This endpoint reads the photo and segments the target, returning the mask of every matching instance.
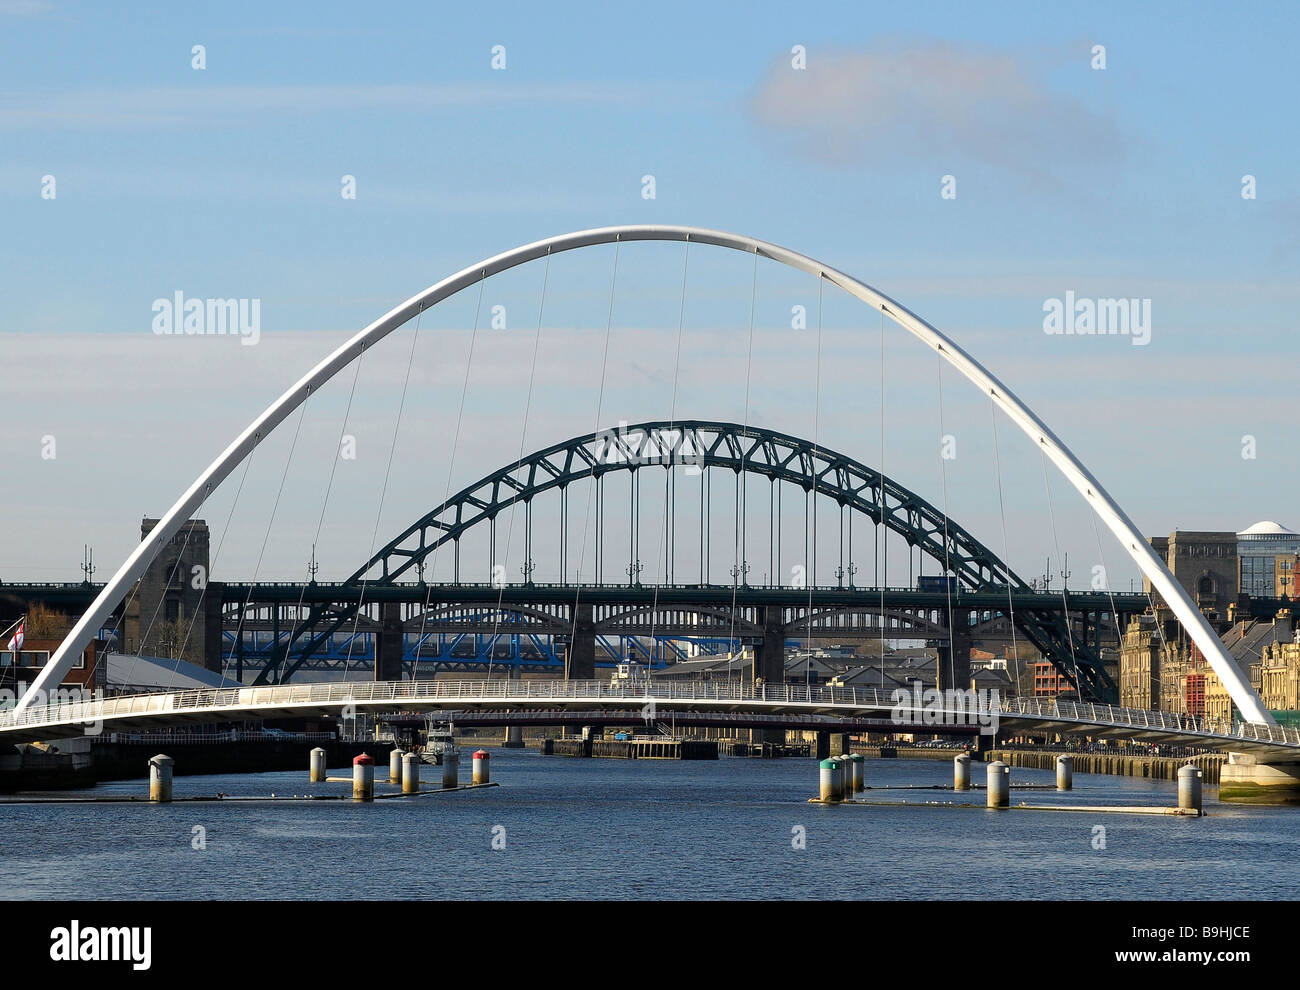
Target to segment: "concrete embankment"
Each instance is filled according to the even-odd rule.
[[[53,756],[34,751],[24,753],[21,762],[0,772],[0,792],[67,789],[89,787],[100,781],[142,778],[149,775],[149,759],[161,752],[173,758],[175,775],[238,773],[292,770],[308,771],[310,750],[318,746],[326,749],[328,767],[350,766],[354,756],[367,751],[379,764],[386,764],[392,743],[316,742],[284,740],[244,741],[216,743],[147,742],[141,743],[93,743],[87,755],[79,757],[75,764],[70,756]]]
[[[1057,756],[1066,755],[1072,756],[1074,772],[1119,775],[1176,781],[1179,767],[1190,764],[1202,769],[1205,783],[1218,784],[1220,768],[1227,760],[1227,754],[1206,754],[1190,757],[1163,757],[1051,751],[994,750],[986,756],[989,761],[999,760],[1012,766],[1046,770],[1055,770]]]
[[[871,759],[899,759],[922,760],[951,761],[963,751],[958,749],[918,747],[903,745],[855,745],[851,747],[853,753],[857,753]]]
[[[718,748],[716,740],[621,740],[562,738],[542,740],[541,750],[544,755],[638,759],[713,760],[718,759]]]

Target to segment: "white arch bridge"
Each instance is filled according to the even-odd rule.
[[[990,711],[950,697],[941,705],[896,700],[895,693],[871,688],[694,680],[672,681],[632,687],[604,681],[495,679],[295,684],[143,694],[88,701],[62,702],[0,713],[0,743],[17,743],[116,731],[133,731],[272,718],[427,712],[474,713],[474,724],[563,724],[575,721],[611,724],[662,723],[677,713],[690,714],[696,724],[799,728],[828,732],[879,731],[974,734],[983,726],[996,727],[998,734],[1064,734],[1226,750],[1276,762],[1300,762],[1300,729],[1254,723],[1214,724],[1202,718],[1101,704],[1037,698],[1000,699]]]
[[[981,391],[1055,465],[1146,576],[1219,677],[1244,718],[1266,729],[1275,721],[1192,600],[1117,503],[1073,453],[1008,387],[947,335],[878,290],[808,256],[771,243],[728,232],[676,225],[634,225],[593,229],[548,238],[504,252],[463,269],[415,295],[361,331],[321,361],[254,419],[204,471],[190,484],[108,582],[15,707],[0,723],[0,734],[17,732],[19,723],[48,691],[57,688],[82,652],[165,545],[177,535],[186,521],[273,430],[337,373],[359,359],[366,350],[432,306],[496,274],[567,251],[599,245],[651,241],[707,245],[752,254],[756,268],[760,257],[808,274],[853,296],[916,338]],[[118,706],[138,704],[187,705],[198,715],[214,717],[245,704],[238,697],[200,700],[181,695],[156,695],[156,700],[124,699],[103,702],[105,720],[128,716]],[[47,715],[37,719],[52,728],[58,723]],[[776,704],[764,699],[751,699],[752,704]]]

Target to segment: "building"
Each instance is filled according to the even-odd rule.
[[[1237,552],[1240,562],[1239,586],[1242,592],[1253,597],[1282,597],[1279,575],[1293,580],[1295,558],[1300,552],[1300,534],[1270,520],[1259,522],[1236,534]],[[1288,579],[1286,597],[1294,597],[1294,586]],[[1279,558],[1290,565],[1284,569],[1279,568]]]
[[[1276,642],[1265,645],[1260,664],[1261,676],[1261,695],[1267,708],[1274,711],[1300,710],[1300,629],[1290,642]]]
[[[1056,697],[1069,692],[1076,692],[1075,684],[1057,669],[1052,663],[1045,661],[1039,661],[1030,665],[1033,678],[1033,696],[1038,697]]]
[[[0,687],[18,692],[20,687],[31,685],[62,642],[62,638],[40,638],[26,637],[20,651],[0,651]],[[103,688],[105,684],[105,666],[102,661],[104,642],[95,639],[87,646],[79,659],[63,678],[57,688],[85,692]]]
[[[1300,571],[1300,554],[1287,554],[1275,556],[1275,580],[1276,598],[1293,599],[1297,597],[1297,588],[1296,579]]]
[[[1224,684],[1195,645],[1189,642],[1172,621],[1163,629],[1150,614],[1135,617],[1127,628],[1120,657],[1120,703],[1126,707],[1144,708],[1224,720],[1233,718],[1234,707]],[[1267,662],[1273,658],[1275,644],[1292,642],[1295,634],[1291,612],[1284,608],[1272,619],[1246,619],[1235,623],[1219,635],[1226,652],[1255,690],[1264,696],[1266,689],[1264,681]],[[1276,705],[1265,697],[1268,708],[1290,706]],[[1276,683],[1286,675],[1279,673],[1272,675]],[[1277,663],[1281,663],[1287,654],[1283,651]]]
[[[185,660],[214,671],[222,670],[222,598],[220,585],[209,581],[209,531],[204,519],[193,519],[188,521],[160,551],[138,583],[126,607],[121,652]],[[157,519],[144,518],[141,524],[141,539],[146,539],[158,523]]]
[[[1119,676],[1120,704],[1125,707],[1147,709],[1159,708],[1162,634],[1157,625],[1155,617],[1151,615],[1141,615],[1133,618],[1126,629],[1120,653],[1120,671]]]
[[[1239,585],[1239,534],[1228,532],[1176,531],[1165,537],[1151,537],[1148,542],[1203,612],[1207,613],[1212,620],[1226,621],[1228,606],[1237,600]],[[1154,593],[1149,580],[1144,578],[1144,590],[1149,594]]]

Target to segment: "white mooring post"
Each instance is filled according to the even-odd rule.
[[[404,794],[417,794],[420,789],[419,775],[420,761],[419,755],[414,752],[407,752],[402,757],[402,789]]]
[[[1072,789],[1072,778],[1073,760],[1071,755],[1059,755],[1056,761],[1056,785],[1058,791],[1068,791]]]
[[[1009,806],[1009,785],[1010,767],[1001,761],[995,761],[987,766],[987,808],[1005,808]]]
[[[400,747],[395,746],[390,753],[389,778],[389,783],[400,783],[402,780],[402,761],[403,753]]]
[[[971,759],[968,754],[963,753],[954,759],[954,791],[966,791],[970,790]]]
[[[847,756],[847,772],[845,782],[845,796],[847,797],[865,790],[865,758],[860,754],[855,753]]]
[[[150,801],[163,803],[172,801],[173,795],[173,775],[174,759],[164,754],[157,754],[149,760],[150,776]]]
[[[1191,764],[1187,764],[1179,768],[1177,776],[1178,782],[1178,807],[1182,810],[1194,810],[1198,815],[1202,813],[1202,780],[1203,774],[1201,769]]]
[[[325,748],[317,747],[311,750],[310,757],[310,782],[322,782],[326,780],[327,772],[327,754]]]

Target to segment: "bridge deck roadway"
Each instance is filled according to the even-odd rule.
[[[738,681],[667,681],[635,686],[596,681],[495,679],[295,684],[134,695],[90,701],[62,702],[0,713],[0,743],[16,743],[77,736],[102,726],[102,731],[125,731],[285,717],[338,716],[353,712],[476,712],[479,725],[493,712],[506,725],[516,718],[511,712],[591,712],[595,720],[610,720],[621,710],[629,723],[670,718],[672,712],[709,713],[726,725],[725,716],[767,716],[791,727],[819,728],[829,731],[914,731],[969,734],[969,726],[988,724],[990,715],[950,697],[941,705],[874,689],[786,684],[755,685]],[[1300,729],[1249,723],[1227,727],[1189,716],[1057,699],[1002,698],[996,712],[997,734],[1060,733],[1227,750],[1283,762],[1300,762]]]

